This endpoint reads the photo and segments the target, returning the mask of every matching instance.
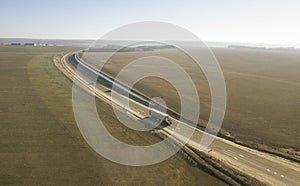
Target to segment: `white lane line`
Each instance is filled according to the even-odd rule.
[[[270,172],[270,169],[265,169],[269,172]]]
[[[280,176],[283,178],[286,176],[282,175]]]
[[[233,158],[236,160],[238,160],[238,158],[236,157]]]
[[[228,150],[226,151],[231,152],[243,158],[246,156],[243,156],[243,155],[228,149]]]
[[[277,172],[274,172],[274,175],[277,175]]]
[[[224,151],[224,154],[230,157],[231,158],[233,158],[233,155],[226,151]]]

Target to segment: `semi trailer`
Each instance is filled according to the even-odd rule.
[[[158,123],[170,125],[172,124],[172,121],[169,115],[156,109],[152,108],[150,108],[149,111],[150,119]]]

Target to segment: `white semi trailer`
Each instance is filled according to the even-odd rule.
[[[156,122],[163,124],[171,125],[172,124],[172,120],[170,119],[169,115],[156,109],[152,108],[150,108],[149,111],[150,118],[154,120]]]

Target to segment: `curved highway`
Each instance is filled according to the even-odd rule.
[[[255,178],[260,181],[269,185],[289,185],[293,186],[300,185],[300,166],[299,164],[282,158],[245,147],[219,137],[217,137],[205,152],[207,155],[217,159],[234,169],[242,172],[245,174]],[[146,106],[134,100],[130,110],[131,113],[140,118],[148,117],[148,115]],[[196,128],[193,135],[190,139],[187,145],[192,148],[200,150],[199,143],[205,132]],[[91,66],[81,61],[76,55],[75,60],[87,70],[114,84],[117,82],[92,68]],[[162,129],[180,141],[184,141],[186,137],[175,131],[177,130],[175,124],[173,124]],[[118,87],[124,91],[130,94],[138,100],[141,100],[148,103],[150,101],[144,97],[129,90],[124,86],[117,84]],[[94,91],[104,97],[108,100],[112,101],[108,94],[94,87]],[[70,67],[72,62],[66,60],[65,56],[62,61],[67,68],[74,71],[74,67]],[[180,122],[176,118],[172,118],[173,121]],[[185,127],[191,127],[188,123]]]

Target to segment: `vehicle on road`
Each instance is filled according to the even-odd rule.
[[[172,121],[169,115],[156,109],[152,108],[150,108],[149,112],[150,118],[162,124],[171,125],[172,123]]]

